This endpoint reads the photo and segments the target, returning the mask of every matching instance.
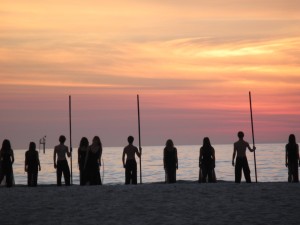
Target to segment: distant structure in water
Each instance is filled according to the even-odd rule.
[[[43,152],[45,155],[45,151],[46,139],[46,134],[44,137],[39,140],[39,152],[41,148],[41,144],[43,147]]]

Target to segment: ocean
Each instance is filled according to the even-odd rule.
[[[285,166],[285,144],[257,144],[256,157],[258,182],[287,182],[287,169]],[[114,185],[117,184],[124,184],[125,176],[125,171],[122,165],[122,157],[123,147],[107,147],[103,146],[103,164],[101,168],[101,175],[104,184]],[[164,182],[165,176],[163,165],[163,146],[150,146],[143,147],[142,164],[142,183]],[[199,150],[200,146],[195,146],[190,145],[186,146],[175,146],[178,152],[179,168],[177,171],[177,180],[186,181],[197,181],[199,173]],[[233,145],[226,144],[224,145],[213,145],[216,153],[216,166],[215,171],[218,180],[234,182],[234,168],[231,163],[233,150]],[[49,185],[56,185],[56,172],[53,166],[53,149],[46,149],[45,155],[41,150],[40,155],[40,160],[42,169],[39,173],[38,178],[38,184]],[[24,171],[25,150],[14,150],[15,158],[15,163],[13,164],[14,176],[16,185],[27,185],[27,175]],[[73,148],[73,184],[79,185],[79,172],[77,160],[77,149]],[[247,150],[247,155],[250,167],[252,181],[255,182],[255,175],[253,153]],[[139,162],[138,164],[138,183],[139,181]],[[244,177],[242,177],[242,182],[244,181]]]

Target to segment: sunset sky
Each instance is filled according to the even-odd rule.
[[[231,143],[235,141],[237,131],[244,130],[247,140],[252,143],[248,91],[252,92],[254,124],[256,142],[261,143],[286,142],[289,134],[293,132],[300,141],[300,2],[296,0],[204,0],[114,0],[110,1],[94,0],[42,0],[12,1],[2,0],[0,6],[0,135],[1,141],[6,138],[11,140],[14,149],[27,148],[30,141],[38,142],[40,138],[47,134],[47,148],[52,148],[57,142],[59,134],[65,134],[69,140],[68,123],[68,96],[72,94],[73,146],[77,147],[82,136],[86,136],[91,140],[94,135],[99,135],[104,146],[125,146],[127,136],[131,134],[137,137],[137,118],[136,95],[140,94],[142,145],[164,145],[168,138],[173,138],[175,145],[201,144],[204,136],[210,137],[212,144]]]

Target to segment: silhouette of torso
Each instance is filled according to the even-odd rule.
[[[234,143],[234,147],[237,153],[237,157],[246,157],[246,150],[249,145],[249,143],[243,140],[240,140]]]

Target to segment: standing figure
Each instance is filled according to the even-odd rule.
[[[290,134],[289,137],[289,141],[287,145],[286,146],[286,158],[285,156],[286,163],[286,167],[288,167],[288,182],[299,182],[298,168],[299,158],[299,147],[297,143],[296,142],[296,138],[294,134]]]
[[[126,185],[131,183],[132,184],[137,184],[137,164],[135,158],[135,153],[140,159],[141,155],[141,150],[140,148],[140,152],[137,147],[133,145],[134,138],[131,136],[129,136],[128,139],[127,138],[129,144],[124,148],[122,158],[123,165],[125,169],[125,183]],[[126,156],[126,164],[125,161],[125,154]]]
[[[244,176],[245,178],[247,183],[251,183],[250,170],[247,159],[246,155],[246,151],[247,147],[250,151],[250,152],[254,152],[256,148],[257,147],[253,146],[253,150],[250,146],[249,143],[243,140],[244,136],[244,133],[241,131],[238,132],[238,136],[239,140],[238,141],[234,143],[233,155],[232,160],[232,165],[235,166],[235,183],[239,183],[241,182],[242,170],[243,168]],[[236,157],[236,163],[234,163],[235,155]]]
[[[27,172],[27,178],[28,176],[27,182],[28,186],[35,187],[33,186],[37,186],[38,171],[42,170],[41,169],[41,167],[39,159],[39,154],[37,150],[36,152],[36,145],[34,142],[30,142],[29,146],[29,150],[25,152],[25,172]]]
[[[99,137],[95,136],[93,139],[92,144],[88,148],[87,154],[85,162],[84,171],[87,180],[85,181],[91,185],[102,185],[100,174],[101,159],[102,153],[102,144]]]
[[[166,141],[166,146],[164,149],[164,153],[163,160],[166,177],[166,183],[176,183],[176,171],[178,168],[178,163],[177,150],[174,146],[174,144],[172,140],[170,139]]]
[[[65,183],[68,187],[70,184],[70,171],[67,160],[66,155],[70,158],[71,154],[69,151],[67,146],[65,145],[64,144],[66,140],[66,137],[62,135],[59,138],[60,145],[55,146],[54,151],[54,157],[53,155],[54,163],[54,168],[56,169],[57,177],[57,186],[61,186],[61,180],[62,174],[63,172]],[[57,162],[56,159],[56,155],[57,157]]]
[[[215,165],[215,151],[213,147],[211,145],[210,141],[208,137],[205,137],[203,140],[203,146],[200,148],[199,165],[201,172],[200,178],[199,182],[206,182],[208,176],[208,182],[216,182],[216,179],[214,171]]]
[[[85,137],[83,137],[80,142],[80,144],[78,150],[78,161],[80,176],[80,185],[85,185],[87,181],[87,174],[83,171],[85,171],[84,169],[86,157],[89,145],[89,142],[87,138]]]
[[[6,179],[6,186],[8,187],[12,187],[14,183],[13,170],[12,164],[14,163],[14,154],[9,140],[5,139],[2,144],[2,147],[0,151],[0,161],[1,169],[0,167],[1,172],[0,179],[0,185],[5,175]]]

